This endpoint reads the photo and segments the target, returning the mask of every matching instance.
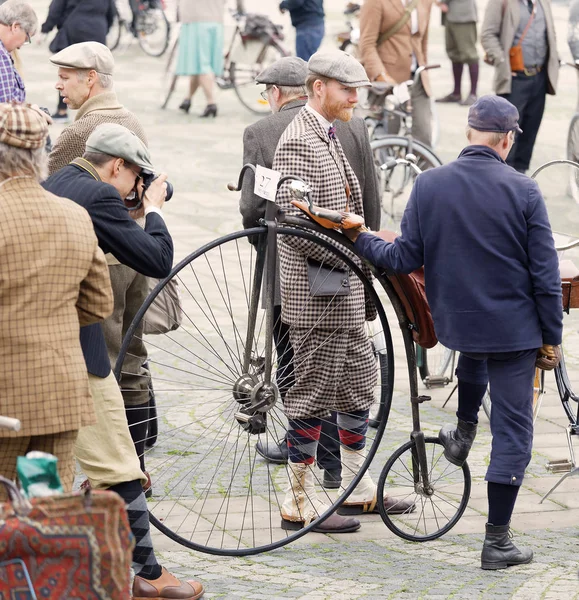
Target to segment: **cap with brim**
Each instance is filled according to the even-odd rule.
[[[148,150],[144,143],[133,132],[121,125],[112,123],[106,123],[98,126],[89,137],[86,143],[86,152],[96,152],[109,155],[117,158],[121,158],[126,161],[139,167],[148,172],[154,172],[155,170],[150,160],[150,155]]]
[[[100,73],[107,75],[112,75],[114,70],[114,59],[110,50],[103,44],[96,42],[82,42],[70,46],[53,55],[49,60],[54,64],[60,67],[75,69],[92,69]]]
[[[341,84],[348,87],[370,87],[371,85],[364,68],[359,61],[345,52],[337,50],[331,51],[320,51],[312,55],[308,63],[308,68],[311,73],[323,76],[337,81]]]
[[[16,148],[25,149],[38,149],[44,147],[48,133],[48,125],[46,120],[40,111],[20,103],[0,103],[0,142]]]
[[[304,86],[308,73],[308,67],[306,62],[302,59],[298,57],[283,57],[262,71],[256,78],[256,83],[261,84],[281,86]]]
[[[518,124],[519,113],[516,107],[503,97],[491,95],[481,96],[469,109],[468,118],[468,126],[476,130],[485,132],[506,133],[511,131],[515,131],[520,134],[522,131]]]

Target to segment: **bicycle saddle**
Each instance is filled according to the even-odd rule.
[[[290,203],[300,210],[313,220],[323,227],[329,229],[353,229],[359,227],[364,224],[364,220],[361,216],[348,212],[342,212],[318,207],[314,205],[312,208],[314,212],[310,211],[309,204],[302,200],[293,199]]]

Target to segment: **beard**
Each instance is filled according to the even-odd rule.
[[[338,102],[324,101],[321,106],[326,115],[332,116],[331,121],[337,119],[341,121],[346,122],[350,121],[353,115],[353,109],[356,105],[346,104],[342,102]]]

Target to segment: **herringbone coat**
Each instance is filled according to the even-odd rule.
[[[345,187],[346,179],[351,191],[349,211],[364,216],[361,187],[345,156],[338,140],[332,141],[316,117],[304,107],[289,125],[280,139],[274,158],[272,168],[284,176],[293,175],[303,179],[312,189],[312,200],[319,207],[341,211],[346,208],[347,200]],[[333,297],[311,297],[307,272],[307,257],[312,258],[329,266],[344,268],[344,264],[328,251],[306,240],[281,235],[279,244],[282,309],[282,320],[295,327],[356,328],[365,322],[365,296],[362,282],[355,276],[350,276],[350,295]],[[283,185],[277,195],[277,203],[289,214],[302,214],[290,204],[292,199],[288,185]]]
[[[103,320],[112,312],[113,300],[108,268],[104,254],[100,248],[88,213],[76,204],[47,192],[32,178],[13,178],[0,185],[0,334],[0,414],[20,419],[23,428],[17,433],[0,429],[0,437],[31,436],[76,430],[95,421],[93,402],[89,390],[88,377],[79,339],[79,327]]]

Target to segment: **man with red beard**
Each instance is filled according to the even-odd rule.
[[[377,372],[375,357],[365,327],[365,321],[376,317],[375,306],[366,302],[363,284],[357,277],[348,275],[347,267],[320,246],[300,238],[281,236],[279,243],[282,320],[289,328],[289,336],[294,352],[294,384],[285,394],[284,409],[288,420],[289,484],[281,510],[283,530],[298,530],[327,511],[328,503],[317,497],[313,467],[323,419],[336,410],[342,468],[342,489],[348,488],[364,462],[369,409],[373,403]],[[358,99],[358,88],[370,85],[364,69],[358,61],[342,51],[322,51],[313,55],[308,62],[309,73],[306,82],[308,101],[282,135],[277,147],[272,168],[283,176],[299,177],[309,185],[313,203],[322,208],[364,214],[360,184],[349,163],[335,134],[334,120],[350,121]],[[326,533],[346,533],[358,530],[361,523],[350,515],[377,511],[376,485],[367,473],[339,510],[344,516],[333,514],[314,530]],[[291,204],[292,197],[288,185],[284,183],[277,196],[277,203],[289,214],[298,212]],[[397,502],[387,496],[384,501],[387,510],[397,514],[415,509],[411,502]],[[333,291],[331,280],[341,270]],[[369,270],[358,260],[358,264],[370,278]],[[347,290],[338,291],[337,286],[345,286]]]

